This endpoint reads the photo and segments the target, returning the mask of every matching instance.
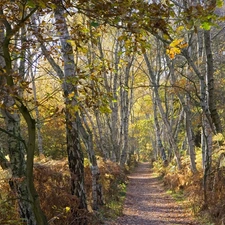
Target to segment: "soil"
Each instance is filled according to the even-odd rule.
[[[165,188],[162,181],[155,175],[151,171],[149,163],[140,163],[133,173],[129,177],[129,183],[127,189],[127,193],[124,205],[123,216],[120,217],[115,221],[106,222],[105,225],[200,225],[200,223],[194,220],[190,213],[182,205],[173,199],[170,195],[166,193]]]

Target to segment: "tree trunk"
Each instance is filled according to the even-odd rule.
[[[202,127],[203,135],[202,141],[205,143],[202,143],[202,153],[203,159],[202,157],[204,167],[203,168],[203,191],[204,203],[204,207],[208,208],[208,198],[207,194],[208,186],[208,178],[210,173],[211,167],[212,146],[212,134],[213,134],[207,118],[205,117],[207,116],[203,116],[203,129]]]
[[[188,147],[190,159],[190,165],[192,173],[196,173],[197,172],[196,161],[195,163],[196,158],[195,151],[195,147],[193,131],[191,121],[191,112],[190,107],[189,98],[186,94],[186,102],[183,95],[178,92],[177,95],[185,113],[185,117],[186,133],[188,141]],[[174,66],[170,62],[167,56],[167,63],[170,69],[171,79],[171,83],[173,86],[176,81],[176,78],[174,72]]]
[[[160,128],[158,119],[157,110],[157,104],[154,98],[154,93],[152,93],[153,108],[154,114],[154,123],[156,136],[157,148],[157,155],[159,154],[163,161],[166,161],[167,159],[166,152],[162,143],[160,131]]]
[[[173,150],[177,165],[177,168],[180,170],[182,166],[181,167],[181,162],[179,150],[175,141],[173,135],[172,129],[164,111],[160,98],[158,90],[158,86],[155,80],[155,76],[151,66],[150,62],[146,53],[144,53],[144,56],[146,63],[148,69],[150,82],[151,82],[153,86],[153,90],[155,95],[155,99],[157,103],[158,108],[165,126],[166,128],[167,134],[168,136]]]
[[[9,47],[10,40],[9,33],[11,30],[10,23],[5,35],[4,33],[5,27],[0,22],[0,52],[2,53],[0,57],[0,68],[5,68],[5,72],[1,78],[1,87],[5,90],[4,103],[4,109],[2,109],[7,129],[9,154],[10,160],[10,168],[12,172],[12,177],[9,183],[12,190],[18,197],[18,203],[20,215],[26,222],[27,224],[34,225],[44,225],[48,224],[47,220],[40,207],[38,196],[34,187],[33,178],[33,162],[35,146],[35,122],[32,118],[27,108],[23,104],[19,95],[14,94],[13,98],[9,92],[11,88],[15,88],[12,75],[13,71]],[[28,131],[28,144],[26,145],[24,140],[22,139],[20,131],[20,116],[18,112],[15,108],[15,106],[17,107],[27,123]],[[21,91],[18,86],[18,94]],[[28,157],[24,157],[26,153]]]
[[[84,186],[84,158],[82,150],[80,145],[79,132],[79,123],[78,119],[79,117],[78,112],[74,108],[78,107],[76,97],[77,99],[77,88],[72,84],[72,80],[76,75],[76,68],[74,60],[74,56],[72,46],[66,41],[70,40],[68,29],[64,15],[65,11],[62,6],[58,6],[55,10],[55,16],[56,26],[59,33],[60,37],[62,56],[64,63],[64,72],[63,89],[65,98],[66,110],[66,124],[67,146],[67,150],[69,166],[70,171],[71,175],[71,192],[78,197],[80,201],[79,206],[80,209],[87,209],[86,198]],[[72,97],[68,96],[71,94],[75,95]]]
[[[106,160],[110,158],[110,154],[109,151],[106,150],[109,149],[105,142],[105,139],[104,138],[102,125],[100,117],[100,113],[97,111],[95,111],[95,115],[97,127],[97,129],[99,136],[98,141],[98,145],[100,148],[103,155],[104,160]]]
[[[185,112],[186,132],[188,141],[188,145],[190,160],[190,165],[192,173],[196,173],[197,172],[196,161],[195,163],[196,158],[195,151],[195,146],[193,132],[191,122],[191,114],[189,106],[189,102],[188,97],[186,97],[187,101],[185,105],[184,104],[185,110],[184,108]]]
[[[91,169],[92,177],[92,202],[93,200],[92,208],[93,210],[97,210],[101,204],[102,206],[104,202],[103,197],[103,191],[102,186],[100,182],[100,174],[98,166],[97,161],[93,147],[93,136],[91,131],[85,119],[84,115],[83,114],[82,119],[85,126],[85,128],[83,125],[81,121],[80,120],[79,127],[79,131],[80,133],[87,150],[89,160],[91,164],[90,169]]]
[[[125,165],[127,159],[128,145],[128,137],[129,119],[130,110],[129,103],[129,88],[128,90],[129,84],[129,80],[131,67],[134,59],[134,57],[131,58],[127,60],[129,60],[129,61],[126,67],[125,72],[124,84],[124,88],[121,87],[122,91],[121,100],[121,126],[123,126],[123,139],[121,156],[120,161],[120,165],[123,166]]]
[[[217,133],[222,133],[222,128],[220,118],[216,108],[216,101],[214,93],[214,69],[213,56],[211,48],[211,43],[210,30],[204,30],[204,41],[205,45],[206,61],[206,71],[207,85],[207,89],[208,95],[207,93],[208,101],[207,99],[211,118],[212,118],[212,122],[213,122],[216,128]]]
[[[120,69],[119,68],[119,64],[121,56],[118,54],[121,50],[121,45],[120,47],[119,41],[116,41],[114,52],[114,65],[115,71],[113,77],[111,78],[112,80],[112,92],[114,101],[111,104],[111,108],[112,112],[111,117],[111,127],[112,127],[111,131],[112,143],[113,147],[113,151],[115,154],[116,158],[116,162],[119,162],[122,149],[121,148],[121,133],[119,133],[119,109],[118,102],[119,100],[118,95],[119,79],[121,79]]]
[[[34,101],[36,106],[35,107],[36,120],[37,134],[38,153],[39,155],[43,155],[44,154],[43,149],[43,140],[41,130],[41,123],[40,119],[39,110],[38,106],[36,89],[35,78],[35,74],[33,70],[33,68],[31,65],[30,69],[30,73],[32,84],[32,88],[34,97]],[[30,61],[33,61],[33,57],[29,51],[30,57]]]

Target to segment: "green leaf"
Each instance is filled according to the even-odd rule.
[[[44,1],[40,0],[38,0],[38,5],[42,8],[46,8],[46,5]]]
[[[27,2],[27,6],[30,8],[35,8],[36,6],[37,5],[33,2],[35,1],[29,0]]]
[[[50,3],[50,6],[52,10],[55,10],[57,8],[56,4],[52,3]]]
[[[112,112],[110,108],[107,106],[100,106],[99,109],[100,112],[103,113],[108,114]]]
[[[98,27],[100,25],[98,24],[100,23],[96,22],[93,21],[89,24],[94,27]]]
[[[211,24],[210,22],[203,22],[201,26],[204,30],[210,30],[212,25]]]
[[[217,7],[221,8],[222,7],[224,3],[223,0],[217,0],[216,3]]]

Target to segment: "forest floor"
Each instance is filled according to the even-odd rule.
[[[123,216],[119,217],[114,221],[109,221],[105,222],[105,225],[182,225],[200,225],[200,223],[196,221],[188,210],[184,208],[184,203],[178,202],[170,195],[166,191],[163,185],[163,181],[158,178],[152,171],[149,163],[140,163],[139,165],[129,177],[129,185],[128,183],[126,198],[124,203]]]

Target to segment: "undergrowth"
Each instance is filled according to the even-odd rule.
[[[107,218],[112,219],[121,215],[123,207],[123,203],[126,193],[127,178],[126,173],[130,171],[135,165],[132,161],[129,166],[122,169],[118,164],[110,161],[105,161],[100,157],[98,157],[98,162],[100,173],[100,181],[102,185],[105,204],[97,211],[91,210],[92,183],[91,174],[89,163],[85,163],[85,184],[88,207],[89,210],[82,210],[78,208],[78,199],[74,196],[70,194],[70,178],[67,160],[51,160],[43,158],[42,160],[36,160],[34,170],[35,185],[40,199],[41,207],[47,217],[50,225],[72,225],[76,224],[76,219],[81,218],[89,224],[92,225],[102,224],[103,220]],[[6,176],[1,178],[0,187],[1,187],[0,204],[0,224],[9,225],[26,225],[19,218],[17,203],[10,190],[8,183],[8,179]]]
[[[225,225],[225,205],[224,201],[225,197],[225,167],[223,166],[219,167],[217,162],[219,154],[224,151],[221,147],[221,151],[213,155],[212,162],[212,167],[207,183],[207,207],[203,207],[205,206],[203,195],[203,174],[201,158],[201,151],[197,149],[196,156],[196,164],[198,171],[197,173],[193,174],[190,169],[190,165],[189,156],[183,157],[182,160],[182,169],[178,171],[175,165],[175,162],[171,162],[170,164],[166,166],[160,161],[155,161],[153,164],[154,172],[163,180],[164,184],[169,191],[168,192],[177,200],[181,201],[183,206],[191,211],[195,216],[199,218],[200,224],[221,225]]]
[[[136,155],[130,157],[130,159],[127,164],[124,168],[119,167],[117,164],[111,162],[107,162],[108,168],[112,171],[114,171],[114,176],[113,173],[109,173],[105,171],[102,171],[102,174],[106,174],[104,175],[109,179],[104,179],[103,183],[105,188],[104,193],[105,191],[106,204],[101,208],[100,212],[103,217],[103,219],[114,219],[122,215],[123,208],[123,204],[125,199],[126,193],[127,183],[127,174],[133,171],[133,170],[137,165],[138,163],[136,159]]]

